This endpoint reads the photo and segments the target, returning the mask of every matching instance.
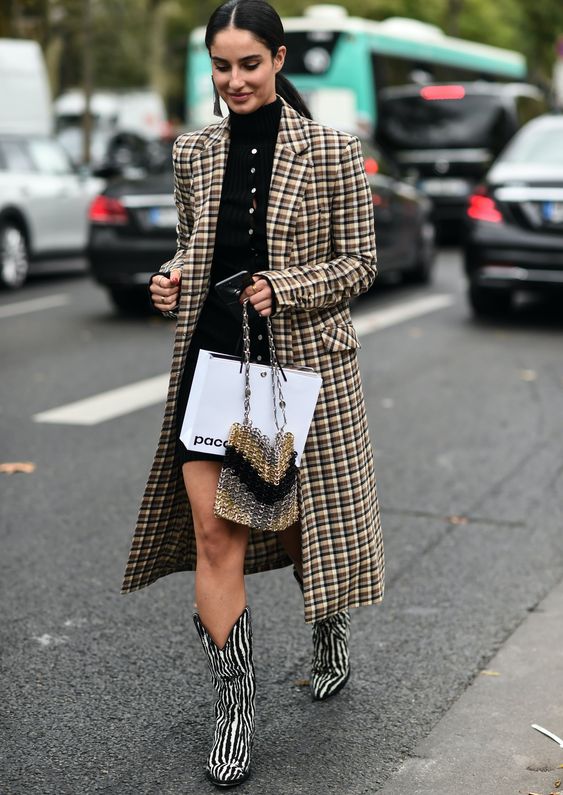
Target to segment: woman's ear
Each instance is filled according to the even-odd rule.
[[[276,73],[280,71],[284,64],[287,50],[285,46],[280,46],[274,58],[274,65]]]

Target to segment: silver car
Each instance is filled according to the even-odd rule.
[[[15,289],[22,286],[30,272],[41,266],[41,270],[66,270],[76,261],[77,266],[84,255],[88,237],[88,208],[92,198],[103,188],[104,180],[79,174],[72,166],[64,150],[57,141],[46,137],[27,137],[15,135],[0,135],[0,287]]]

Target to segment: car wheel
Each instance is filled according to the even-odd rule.
[[[109,292],[111,300],[114,305],[122,314],[139,316],[150,314],[150,302],[146,288],[123,288],[110,288]]]
[[[20,228],[12,222],[7,221],[0,224],[0,287],[10,289],[20,288],[26,280],[29,272],[29,257],[26,240],[24,234]]]
[[[498,317],[508,313],[511,307],[512,300],[512,296],[510,292],[505,290],[494,289],[471,285],[469,289],[469,301],[474,314],[478,317]]]
[[[431,221],[427,220],[421,226],[417,242],[417,251],[414,268],[404,273],[404,279],[408,282],[414,284],[428,284],[431,280],[435,254],[435,229],[434,225]]]

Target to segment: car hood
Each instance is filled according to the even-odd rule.
[[[563,186],[563,166],[527,163],[498,162],[488,172],[487,179],[490,184],[506,184],[547,185],[559,185]]]

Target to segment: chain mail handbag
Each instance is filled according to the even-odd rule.
[[[250,416],[251,405],[250,370],[250,334],[246,301],[243,305],[243,339],[244,349],[243,364],[245,372],[244,411],[243,423],[235,422],[231,427],[225,449],[225,455],[218,484],[214,509],[215,515],[262,531],[282,531],[297,521],[299,513],[298,506],[298,473],[293,433],[284,430],[287,422],[280,378],[280,368],[277,358],[270,318],[266,318],[269,345],[273,411],[276,433],[273,441],[252,424]]]

